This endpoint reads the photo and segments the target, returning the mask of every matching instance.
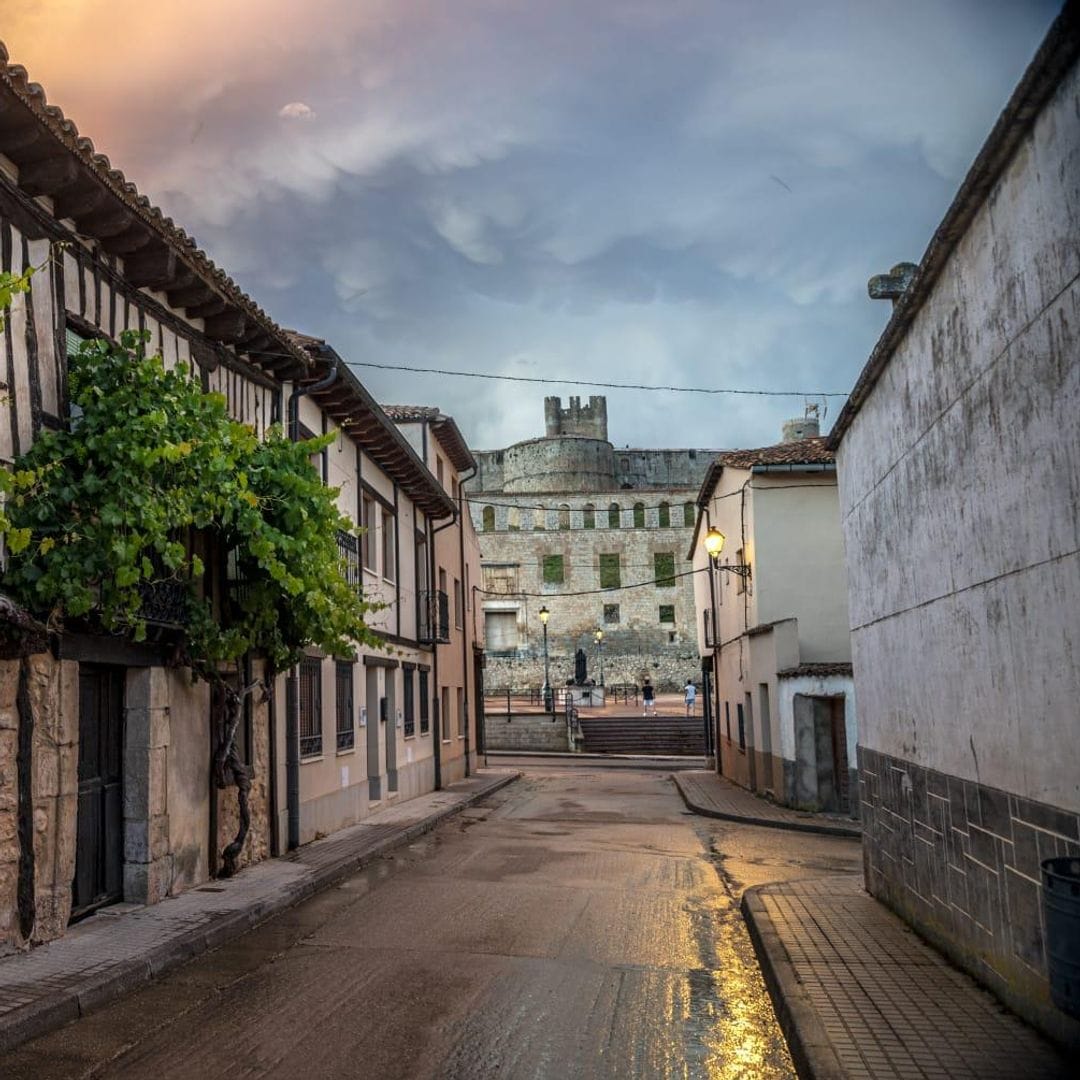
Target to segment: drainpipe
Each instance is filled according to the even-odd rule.
[[[433,680],[435,692],[435,706],[433,710],[433,732],[435,776],[435,790],[442,790],[441,751],[441,733],[442,725],[441,702],[442,698],[438,672],[438,642],[437,632],[433,634]],[[437,591],[437,569],[435,534],[453,525],[457,519],[456,509],[448,521],[436,528],[431,528],[429,591]]]
[[[286,751],[287,849],[292,850],[300,845],[300,771],[299,748],[299,668],[295,664],[287,678],[293,689],[291,694],[287,693],[287,705],[285,723]],[[300,441],[299,402],[301,397],[327,388],[335,382],[340,374],[336,359],[329,373],[322,379],[307,386],[294,386],[288,401],[288,437],[295,442]]]
[[[468,694],[469,678],[469,656],[466,612],[462,611],[462,644],[463,676],[464,689],[465,775],[467,779],[471,775],[469,764],[470,743],[469,734],[470,714]],[[464,482],[475,477],[477,470],[474,465],[467,476],[458,475],[458,510],[460,567],[463,608],[470,598],[466,590],[466,571],[464,541]]]

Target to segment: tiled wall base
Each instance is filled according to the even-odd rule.
[[[1020,1014],[1058,1041],[1080,1049],[1080,1024],[1056,1008],[1050,1001],[1044,941],[1040,871],[1040,860],[1059,855],[1080,855],[1080,815],[930,769],[859,746],[858,753],[860,812],[864,828],[863,849],[867,888]]]

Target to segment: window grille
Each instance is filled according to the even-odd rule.
[[[301,757],[318,756],[322,751],[321,659],[314,657],[304,657],[299,664],[299,733]]]
[[[339,558],[343,566],[343,573],[348,584],[359,591],[362,584],[358,538],[342,530],[337,530],[337,542]]]
[[[554,554],[543,556],[543,582],[546,584],[562,584],[564,581],[564,557],[560,554]]]
[[[659,605],[659,622],[662,624],[674,624],[675,620],[675,610],[674,605]]]
[[[353,706],[353,663],[348,661],[336,661],[336,747],[338,751],[352,749],[355,744],[355,732]]]
[[[620,587],[621,582],[620,557],[618,553],[599,555],[599,567],[600,587],[604,589]]]
[[[645,507],[643,503],[639,502],[634,505],[633,510],[633,524],[634,528],[645,528]]]
[[[414,683],[414,671],[407,667],[403,672],[403,689],[404,737],[410,737],[415,735],[415,706]],[[423,682],[423,672],[421,682]]]
[[[608,529],[619,529],[621,524],[621,511],[618,503],[613,503],[609,505],[608,514]]]
[[[430,705],[429,682],[429,672],[421,670],[419,674],[419,709],[420,735],[428,734],[430,730]]]
[[[658,517],[658,521],[659,527],[664,528],[670,527],[671,523],[670,506],[667,502],[661,502],[659,506]]]
[[[605,624],[618,624],[620,621],[620,604],[605,604],[603,607],[603,617]]]
[[[676,584],[675,575],[675,557],[673,552],[655,552],[654,557],[654,577],[656,586],[661,588],[672,587]]]

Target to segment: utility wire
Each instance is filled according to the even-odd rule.
[[[509,592],[478,588],[477,591],[489,596],[536,598],[560,598],[613,593],[649,586],[656,586],[662,583],[661,587],[667,587],[667,584],[676,578],[681,578],[706,571],[708,566],[665,575],[660,578],[654,577],[636,583],[603,588],[566,592],[561,591],[555,592],[536,593],[517,590]]]
[[[850,392],[837,392],[688,387],[668,385],[635,384],[584,380],[576,378],[534,377],[462,371],[380,363],[368,361],[344,360],[347,366],[478,379],[526,383],[618,389],[715,395],[720,394],[777,397],[826,398],[830,397],[847,398]]]

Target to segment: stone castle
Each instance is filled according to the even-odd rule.
[[[693,530],[696,496],[716,450],[615,448],[608,439],[606,398],[593,395],[585,406],[574,396],[565,409],[559,397],[545,398],[545,435],[493,451],[476,451],[477,474],[465,485],[483,556],[481,604],[486,631],[486,685],[489,689],[538,687],[543,681],[542,625],[536,613],[547,607],[551,684],[559,686],[573,676],[575,651],[585,650],[590,677],[600,681],[601,657],[605,685],[639,684],[646,675],[659,687],[678,688],[699,668],[691,566],[686,557]],[[603,630],[602,647],[596,643],[596,630]]]

